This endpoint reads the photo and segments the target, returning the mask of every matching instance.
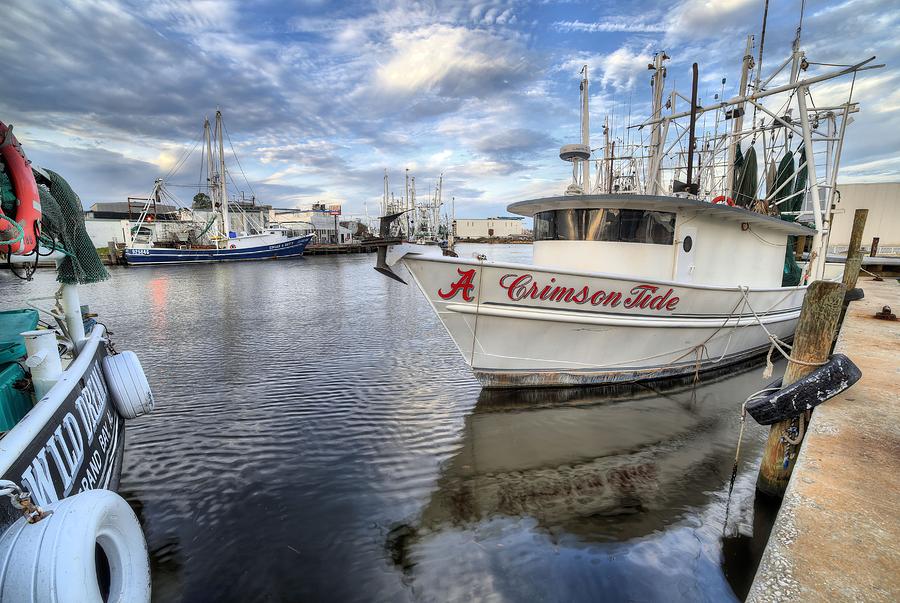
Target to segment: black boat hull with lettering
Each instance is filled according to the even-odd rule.
[[[103,327],[98,325],[91,334],[78,356],[65,371],[62,378],[0,442],[0,471],[3,479],[12,481],[31,493],[33,502],[39,506],[44,506],[86,490],[99,488],[115,490],[118,486],[124,452],[124,419],[118,412],[112,400],[102,369],[102,360],[107,354],[103,336]],[[22,515],[4,498],[0,503],[0,532]]]

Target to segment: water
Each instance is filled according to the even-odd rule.
[[[102,316],[118,348],[138,351],[159,402],[155,414],[128,423],[121,493],[139,514],[151,552],[154,601],[534,601],[721,601],[744,595],[767,532],[766,507],[754,506],[752,488],[765,430],[748,423],[726,538],[722,539],[726,495],[738,430],[738,409],[745,396],[765,386],[760,367],[695,389],[685,386],[662,392],[647,387],[514,393],[483,393],[418,290],[393,282],[372,270],[374,255],[312,257],[291,261],[208,266],[114,269],[111,281],[81,289],[83,301]],[[30,285],[0,275],[0,308],[17,307],[25,298],[53,294],[53,274],[43,270]],[[461,256],[480,250],[491,259],[530,260],[530,246],[463,246]]]

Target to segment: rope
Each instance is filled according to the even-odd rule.
[[[479,254],[475,257],[480,261],[478,288],[476,295],[476,310],[473,328],[473,338],[470,364],[474,369],[474,356],[477,339],[477,325],[479,316],[480,302],[482,295],[482,289],[481,287],[485,256],[484,254]]]
[[[748,396],[741,406],[740,423],[740,427],[729,485],[726,503],[725,514],[725,518],[723,524],[723,535],[727,527],[731,499],[739,465],[740,454],[746,419],[746,405],[750,402],[766,393],[780,389],[776,387],[770,387],[758,391]]]
[[[21,242],[24,238],[24,230],[22,226],[15,220],[6,218],[6,220],[9,224],[14,225],[18,232],[17,236],[11,240],[0,241],[0,245],[10,245],[15,244]]]
[[[799,446],[803,439],[805,430],[806,418],[806,414],[804,413],[798,417],[798,436],[794,439],[789,436],[789,430],[785,430],[782,436],[787,444],[795,446]]]
[[[789,351],[792,349],[792,346],[782,341],[779,337],[768,330],[750,303],[748,293],[750,287],[744,286],[738,286],[748,307],[759,325],[765,332],[771,344],[766,361],[766,367],[763,373],[763,378],[767,378],[771,377],[774,369],[774,365],[772,361],[772,354],[777,349],[782,356],[789,361],[804,366],[818,367],[827,364],[827,361],[819,362],[810,362],[797,359],[791,356]]]

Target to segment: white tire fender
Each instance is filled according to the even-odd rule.
[[[127,419],[132,419],[151,412],[154,408],[155,404],[148,381],[136,354],[130,351],[126,351],[121,353],[105,357],[102,362],[103,373],[114,404],[120,415]]]
[[[150,601],[150,574],[147,548],[138,519],[125,500],[115,493],[107,490],[88,490],[44,507],[54,513],[34,524],[29,524],[21,517],[0,536],[0,600],[24,603],[91,603],[105,601],[101,593],[108,591],[108,602],[141,603]],[[96,560],[102,552],[109,570],[107,578],[105,568],[98,568]]]

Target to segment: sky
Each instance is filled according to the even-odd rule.
[[[701,104],[716,93],[735,94],[746,35],[759,33],[765,0],[674,0],[666,6],[641,0],[524,2],[513,0],[422,2],[342,2],[271,0],[3,0],[4,35],[0,37],[0,120],[11,123],[34,164],[53,169],[68,179],[86,205],[148,195],[157,177],[166,177],[176,195],[189,202],[200,179],[200,154],[179,161],[201,135],[203,119],[220,108],[241,168],[228,157],[236,187],[276,207],[300,207],[313,202],[344,203],[344,213],[377,215],[387,168],[392,192],[402,195],[404,169],[416,176],[419,195],[427,194],[443,171],[445,201],[454,196],[458,218],[503,215],[507,203],[564,191],[572,169],[557,158],[560,145],[579,141],[579,69],[589,65],[593,147],[602,144],[601,121],[609,115],[614,124],[638,123],[648,112],[650,87],[647,65],[660,49],[670,56],[668,84],[689,91],[691,62],[699,62]],[[810,61],[845,64],[875,56],[888,67],[860,75],[853,89],[862,109],[848,129],[841,170],[842,182],[900,181],[900,4],[888,1],[854,0],[848,2],[808,1],[803,9],[802,44]],[[770,2],[763,71],[786,58],[800,18],[801,1]]]

